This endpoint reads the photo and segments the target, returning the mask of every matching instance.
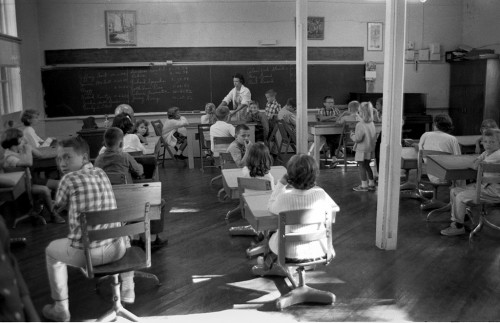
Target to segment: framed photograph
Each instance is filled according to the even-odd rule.
[[[308,40],[324,40],[325,21],[325,17],[308,17],[307,27],[308,35]]]
[[[367,50],[370,51],[382,51],[383,49],[383,23],[379,22],[368,22],[367,25]]]
[[[136,31],[136,11],[105,11],[106,37],[106,42],[107,46],[137,46]]]

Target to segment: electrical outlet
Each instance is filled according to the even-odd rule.
[[[408,41],[407,44],[407,49],[410,50],[414,49],[415,45],[414,41]]]

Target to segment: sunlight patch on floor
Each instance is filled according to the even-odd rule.
[[[192,282],[194,283],[198,283],[208,281],[212,279],[213,278],[219,278],[224,276],[222,275],[192,275]]]
[[[195,213],[200,212],[200,209],[181,208],[174,207],[173,206],[169,212],[170,213]]]

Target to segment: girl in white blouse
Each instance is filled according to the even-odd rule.
[[[132,133],[134,126],[131,120],[131,117],[126,113],[121,113],[116,115],[113,120],[112,127],[116,127],[122,130],[124,134],[122,152],[142,152],[143,154],[147,151],[141,142],[139,138],[136,134]],[[103,153],[107,147],[103,146],[99,152],[99,154]]]

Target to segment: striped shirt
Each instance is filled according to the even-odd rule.
[[[112,187],[107,176],[103,170],[94,166],[90,163],[86,163],[80,170],[69,173],[63,176],[61,180],[57,191],[55,203],[58,208],[68,208],[68,213],[69,231],[68,238],[71,242],[71,246],[79,249],[83,249],[82,234],[80,223],[80,213],[90,211],[110,210],[116,208],[116,202]],[[101,247],[112,243],[113,239],[97,241],[91,242],[90,248]],[[122,225],[118,222],[114,223],[92,226],[91,229],[102,229],[116,227]]]

